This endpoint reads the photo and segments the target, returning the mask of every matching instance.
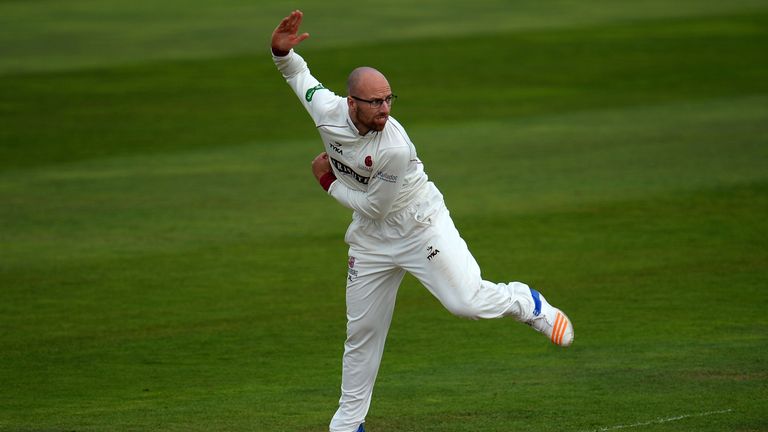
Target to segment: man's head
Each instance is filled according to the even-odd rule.
[[[368,67],[360,67],[353,70],[350,74],[347,82],[349,114],[359,132],[364,135],[371,130],[379,131],[383,130],[389,116],[393,97],[388,81],[382,73],[375,69]]]

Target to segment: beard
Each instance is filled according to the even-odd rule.
[[[378,115],[374,117],[370,123],[369,127],[373,130],[378,131],[382,131],[384,128],[388,120],[389,115],[385,114],[381,114],[383,115]]]

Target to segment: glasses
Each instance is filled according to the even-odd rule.
[[[379,108],[385,103],[391,107],[393,102],[398,97],[394,95],[390,95],[383,99],[377,99],[369,100],[360,98],[355,96],[350,96],[354,99],[358,101],[367,103],[374,108]]]

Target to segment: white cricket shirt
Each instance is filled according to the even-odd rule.
[[[391,115],[382,131],[370,131],[362,137],[350,118],[346,98],[338,96],[326,88],[312,76],[303,58],[292,50],[284,57],[273,56],[274,62],[311,116],[322,139],[336,179],[327,192],[343,205],[370,219],[384,219],[390,214],[405,208],[425,191],[428,180],[413,144],[402,126]]]

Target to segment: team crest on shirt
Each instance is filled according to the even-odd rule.
[[[372,158],[369,154],[369,156],[366,156],[363,162],[363,163],[358,162],[357,167],[362,170],[369,171],[367,172],[372,172],[373,167],[372,169],[373,162]]]

